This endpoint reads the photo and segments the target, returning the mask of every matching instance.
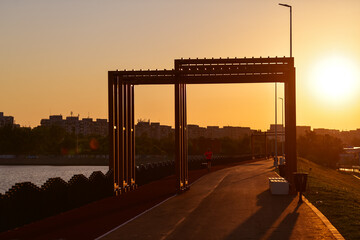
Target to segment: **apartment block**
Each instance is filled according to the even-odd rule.
[[[3,112],[0,112],[0,127],[7,126],[5,125],[9,125],[13,126],[14,124],[14,117],[12,116],[5,116]]]
[[[108,133],[108,123],[107,119],[97,119],[94,122],[92,118],[84,118],[80,120],[78,116],[69,116],[64,119],[62,115],[52,115],[47,119],[41,119],[41,126],[50,126],[54,125],[59,126],[65,129],[69,133],[85,135],[85,136],[92,135],[97,135],[106,136]]]

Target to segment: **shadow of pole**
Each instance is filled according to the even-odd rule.
[[[261,208],[257,211],[243,223],[236,228],[233,232],[228,235],[225,239],[260,239],[265,235],[278,219],[281,215],[288,207],[295,197],[291,195],[271,195],[268,189],[257,196],[257,204]],[[283,239],[282,237],[277,239]]]
[[[271,239],[275,240],[282,239],[290,239],[291,235],[296,223],[299,216],[299,214],[297,211],[301,204],[298,204],[294,210],[293,212],[287,214],[286,216],[271,234],[268,238],[266,236],[266,239]]]

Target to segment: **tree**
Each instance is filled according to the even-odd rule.
[[[313,132],[307,132],[305,136],[300,136],[297,142],[297,147],[299,156],[303,157],[323,165],[331,167],[336,168],[337,163],[339,160],[339,156],[341,152],[342,154],[343,149],[343,145],[340,139],[329,135],[318,135]]]

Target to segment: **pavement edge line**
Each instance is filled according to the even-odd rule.
[[[330,231],[337,240],[343,240],[345,239],[339,232],[331,223],[314,205],[303,196],[303,200],[312,210],[322,221],[325,225]]]
[[[139,217],[144,214],[153,209],[157,207],[174,197],[178,195],[179,194],[175,194],[166,199],[152,207],[148,209],[134,217],[123,223],[109,231],[100,236],[96,238],[95,239],[95,240],[99,240],[109,234],[115,231],[123,226]],[[202,176],[189,185],[190,186],[194,184],[206,175],[208,174],[206,174]]]
[[[152,207],[148,209],[134,217],[123,223],[109,231],[102,235],[94,239],[97,240],[98,240],[115,231],[121,227],[132,221],[146,213],[162,204],[167,201],[176,196],[178,194],[174,194],[176,195],[171,196],[168,198],[159,203]]]
[[[337,240],[345,240],[345,239],[339,232],[331,223],[311,202],[306,199],[304,195],[303,196],[303,200],[310,208],[321,220],[329,230],[332,234]],[[281,177],[278,173],[274,171],[277,176]]]

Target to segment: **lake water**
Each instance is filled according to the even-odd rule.
[[[4,166],[0,166],[0,192],[4,193],[10,189],[15,183],[24,182],[31,182],[40,187],[41,185],[45,183],[47,179],[55,177],[61,177],[63,180],[68,181],[76,174],[82,174],[88,177],[95,171],[100,171],[105,174],[108,170],[108,166],[6,166],[2,165]]]

